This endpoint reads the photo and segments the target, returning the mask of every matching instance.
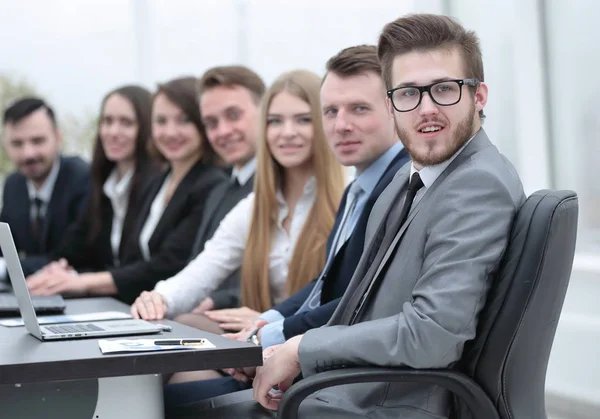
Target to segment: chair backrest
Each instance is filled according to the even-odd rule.
[[[507,250],[489,295],[487,303],[480,317],[476,339],[467,344],[459,367],[483,388],[495,404],[502,419],[546,419],[544,390],[547,365],[557,325],[570,277],[575,249],[578,213],[578,199],[575,192],[542,190],[531,195],[522,206],[516,217]],[[469,417],[459,401],[459,417]]]

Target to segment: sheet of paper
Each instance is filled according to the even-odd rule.
[[[179,350],[198,350],[215,348],[215,345],[208,340],[204,338],[202,345],[187,346],[181,345],[156,345],[154,342],[161,339],[102,339],[98,341],[100,349],[103,354],[113,353],[136,352],[162,351]],[[198,339],[196,338],[169,338],[169,340],[190,339]]]
[[[63,315],[38,316],[38,321],[41,325],[80,322],[100,321],[111,320],[118,320],[131,318],[131,315],[127,313],[114,311],[107,311],[105,312],[97,312],[81,314]],[[11,318],[9,319],[0,320],[0,325],[10,327],[23,326],[24,324],[22,318]]]

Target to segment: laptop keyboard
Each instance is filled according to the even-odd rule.
[[[59,325],[49,326],[44,327],[54,333],[62,334],[73,333],[82,333],[89,332],[104,331],[104,329],[99,327],[94,324],[73,324],[69,325],[65,325],[57,326]]]

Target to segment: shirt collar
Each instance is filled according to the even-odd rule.
[[[473,139],[477,134],[477,133],[472,137],[458,150],[453,154],[450,158],[443,162],[438,164],[424,167],[420,170],[416,169],[412,160],[411,162],[411,169],[410,174],[411,178],[415,172],[418,172],[424,185],[425,189],[428,189],[450,164],[464,149]]]
[[[118,175],[117,168],[114,168],[109,176],[105,182],[103,186],[103,190],[106,196],[110,198],[120,197],[125,195],[128,191],[134,172],[134,168],[129,169],[121,179],[117,181]]]
[[[254,157],[241,168],[234,167],[232,171],[232,180],[237,180],[240,185],[245,185],[248,181],[254,174],[256,170],[256,157]]]
[[[397,142],[384,153],[360,174],[355,180],[361,187],[362,191],[366,192],[366,195],[370,195],[375,188],[381,177],[387,168],[393,160],[404,147],[400,142]]]
[[[316,193],[316,179],[313,175],[307,182],[304,187],[303,193],[300,199],[301,200],[308,196],[313,197]],[[280,188],[276,193],[276,198],[281,207],[287,207],[287,203]]]
[[[53,165],[51,170],[48,176],[38,191],[36,189],[32,181],[28,179],[26,183],[27,187],[28,193],[30,200],[37,198],[41,199],[45,203],[43,204],[48,204],[51,198],[52,194],[60,168],[60,158],[58,158]]]

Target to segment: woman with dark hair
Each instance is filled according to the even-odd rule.
[[[142,183],[159,167],[149,156],[147,148],[151,135],[151,112],[152,96],[150,92],[142,87],[130,85],[118,88],[108,93],[102,101],[91,167],[92,186],[87,210],[74,226],[67,232],[63,241],[56,251],[49,255],[49,260],[59,260],[46,266],[36,277],[71,269],[81,272],[103,270],[119,265],[124,247],[132,230],[133,223],[140,209],[140,191]]]
[[[65,270],[58,275],[53,274],[27,280],[32,293],[39,295],[62,293],[81,295],[112,295],[129,304],[143,291],[152,289],[156,282],[175,274],[185,266],[188,261],[197,229],[202,219],[204,203],[208,194],[214,186],[227,179],[223,171],[213,166],[214,153],[206,138],[195,91],[195,78],[188,77],[173,80],[159,86],[152,100],[152,141],[148,143],[148,152],[165,163],[167,169],[150,180],[141,193],[141,207],[135,218],[130,235],[123,251],[119,266],[101,272],[77,274]]]

